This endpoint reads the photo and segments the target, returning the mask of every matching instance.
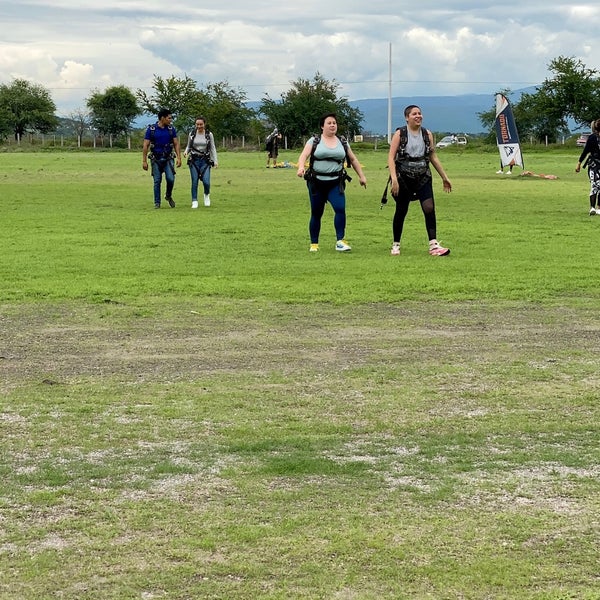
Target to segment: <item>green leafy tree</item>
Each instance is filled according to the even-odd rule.
[[[166,108],[172,111],[175,125],[178,130],[192,128],[195,118],[200,115],[204,116],[211,129],[220,135],[238,137],[251,132],[252,121],[255,117],[255,112],[246,106],[247,96],[242,90],[232,88],[227,81],[207,84],[204,89],[198,89],[196,82],[187,75],[183,78],[171,77],[164,79],[155,75],[153,83],[153,93],[149,95],[142,90],[138,90],[136,94],[144,113],[156,114],[160,108]]]
[[[204,115],[211,129],[221,136],[236,137],[251,133],[251,124],[256,115],[255,111],[246,106],[247,96],[244,91],[231,87],[227,81],[207,84],[206,89],[198,92],[196,99],[192,107],[193,111],[190,115],[190,123],[197,115]]]
[[[321,116],[329,112],[336,112],[338,121],[338,132],[349,137],[360,131],[363,115],[359,109],[352,108],[346,98],[338,96],[339,85],[335,80],[327,81],[318,71],[312,80],[300,78],[292,83],[292,89],[282,94],[280,100],[275,100],[266,95],[261,102],[260,111],[268,120],[271,126],[276,126],[286,136],[292,145],[301,145],[312,133],[319,133],[318,123]]]
[[[570,57],[559,56],[551,61],[548,68],[554,74],[552,78],[546,79],[536,94],[544,97],[539,106],[550,108],[555,115],[562,114],[565,127],[567,118],[572,118],[578,125],[589,127],[590,122],[598,117],[600,113],[600,82],[598,70],[587,68],[581,60]]]
[[[135,92],[142,112],[146,114],[156,116],[160,109],[166,108],[171,111],[174,117],[176,125],[178,124],[180,119],[189,119],[189,115],[193,112],[192,105],[193,107],[198,92],[196,82],[188,76],[181,78],[173,76],[165,78],[155,75],[153,81],[152,88],[153,92],[149,94],[140,89]]]
[[[541,84],[534,93],[524,93],[518,102],[512,105],[520,135],[532,137],[540,141],[556,142],[563,135],[569,134],[569,121],[573,121],[580,127],[589,128],[589,123],[600,115],[600,81],[597,70],[587,68],[579,59],[561,56],[552,60],[548,66],[553,75]],[[495,118],[495,108],[478,114],[483,125],[490,127],[490,138],[493,138],[493,125]]]
[[[0,117],[0,131],[8,132],[13,131],[16,140],[21,138],[26,131],[38,131],[42,133],[47,133],[55,130],[59,122],[55,114],[56,106],[51,97],[50,92],[42,86],[23,79],[16,79],[10,84],[0,85],[0,107],[2,107]]]
[[[133,121],[140,113],[136,98],[130,89],[122,85],[107,88],[104,94],[96,90],[87,100],[87,106],[90,112],[91,123],[101,134],[110,136],[111,144],[114,136],[127,133],[131,130]]]

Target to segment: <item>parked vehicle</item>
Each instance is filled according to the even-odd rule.
[[[464,136],[449,135],[442,138],[436,145],[437,148],[441,148],[455,144],[460,145],[467,145],[467,138]]]
[[[579,137],[576,141],[576,145],[581,147],[585,146],[585,145],[590,134],[589,133],[587,134],[581,134]]]

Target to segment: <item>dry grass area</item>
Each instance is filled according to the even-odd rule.
[[[583,309],[523,304],[281,305],[218,301],[178,303],[150,300],[143,307],[112,303],[4,305],[0,310],[0,431],[3,437],[5,490],[0,495],[0,599],[9,598],[23,585],[23,598],[287,598],[593,598],[598,542],[598,451],[595,424],[598,420],[600,325]]]
[[[405,364],[409,369],[451,365],[471,365],[474,370],[485,364],[507,365],[521,361],[533,369],[552,372],[562,369],[569,361],[596,366],[600,343],[600,323],[591,317],[589,309],[506,304],[502,307],[474,303],[341,306],[321,305],[259,305],[241,301],[229,304],[169,305],[164,309],[157,300],[148,306],[61,304],[30,304],[0,307],[0,364],[3,393],[25,383],[57,384],[84,378],[115,377],[123,381],[139,382],[191,379],[202,374],[219,373],[256,374],[280,371],[287,373],[309,371],[334,372],[381,364]],[[487,387],[474,371],[471,388]],[[589,385],[597,384],[595,373],[600,370],[590,368]]]

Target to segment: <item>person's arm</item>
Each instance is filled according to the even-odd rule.
[[[212,132],[209,132],[210,142],[210,157],[213,163],[215,168],[218,167],[218,160],[217,151],[214,139]]]
[[[303,177],[305,173],[305,164],[309,157],[312,150],[313,144],[313,138],[311,137],[307,142],[298,160],[298,164],[297,177]]]
[[[432,132],[428,131],[430,142],[430,151],[429,160],[436,170],[441,178],[443,182],[443,188],[445,192],[450,193],[452,189],[452,186],[435,151],[435,147],[433,143],[433,137]]]
[[[194,137],[189,135],[188,134],[188,139],[185,150],[184,150],[183,155],[185,158],[189,154],[192,148],[193,144]]]
[[[348,156],[351,165],[354,170],[358,174],[359,178],[360,185],[366,188],[367,186],[367,181],[365,176],[362,170],[362,168],[358,160],[349,146],[348,147]]]
[[[591,153],[592,148],[593,144],[592,139],[594,139],[594,143],[597,139],[595,135],[590,135],[587,139],[584,147],[579,158],[575,171],[580,173],[581,166],[585,159],[587,155]]]
[[[180,167],[182,163],[180,143],[178,137],[174,137],[173,140],[173,147],[175,151],[176,157],[176,167]]]
[[[397,178],[396,165],[395,161],[399,146],[400,142],[400,132],[396,131],[392,137],[392,138],[388,155],[388,163],[389,175],[391,183],[391,189],[392,195],[396,196],[399,190],[399,186]]]
[[[143,153],[142,162],[142,166],[143,170],[148,170],[148,163],[147,158],[149,150],[150,144],[150,140],[148,139],[144,139],[143,144],[142,155]]]

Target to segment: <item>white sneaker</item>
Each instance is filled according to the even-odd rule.
[[[450,249],[442,247],[437,240],[431,240],[429,247],[429,254],[433,256],[446,256],[450,253]]]
[[[503,170],[501,169],[497,171],[496,174],[503,174]]]
[[[512,175],[512,170],[511,172],[510,170],[506,172],[506,175]]]
[[[210,201],[210,197],[208,194],[204,194],[204,206],[209,207],[211,203]]]
[[[590,216],[597,215],[598,213],[598,212],[594,207],[590,208],[589,213]]]
[[[400,244],[397,243],[393,243],[390,254],[393,256],[397,256],[400,255]]]
[[[199,201],[196,200],[192,201],[191,208],[193,209],[197,209],[198,207],[198,202]]]
[[[338,240],[335,247],[336,251],[344,252],[352,250],[348,243],[344,240]]]

